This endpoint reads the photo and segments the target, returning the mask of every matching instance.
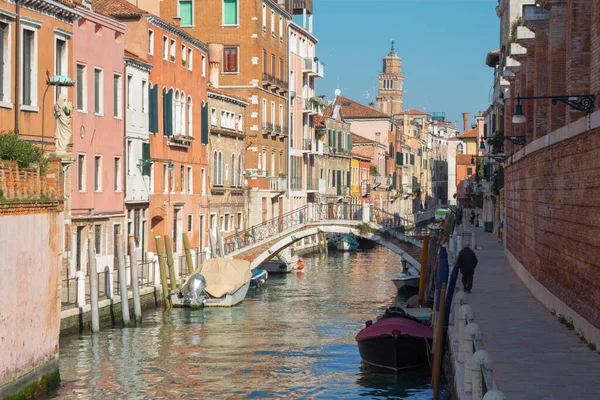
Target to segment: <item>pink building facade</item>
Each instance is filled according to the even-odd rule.
[[[97,268],[99,272],[114,270],[116,254],[115,248],[116,234],[125,233],[124,178],[124,104],[129,100],[124,98],[124,57],[125,25],[121,23],[81,7],[83,17],[74,24],[73,30],[74,76],[75,85],[73,122],[73,147],[72,202],[71,251],[66,253],[69,258],[67,275],[72,276],[79,270],[87,273],[88,239],[92,237],[95,249]]]

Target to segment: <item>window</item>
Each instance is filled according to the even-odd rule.
[[[241,114],[238,116],[238,120],[237,127],[238,131],[243,131],[243,116]]]
[[[279,19],[279,35],[280,41],[283,41],[283,19],[281,16]]]
[[[201,74],[204,78],[206,75],[206,56],[203,54],[201,57]]]
[[[187,190],[188,194],[193,194],[193,172],[192,167],[188,166],[187,169]]]
[[[67,75],[68,71],[67,62],[68,62],[67,55],[67,47],[65,38],[56,38],[55,45],[55,75]],[[55,98],[58,99],[59,94],[64,91],[66,94],[66,88],[55,87]]]
[[[114,191],[121,191],[121,161],[120,157],[115,157],[114,160]]]
[[[470,177],[473,173],[473,168],[469,167],[467,169],[467,177]]]
[[[193,132],[192,117],[193,113],[192,106],[192,101],[191,96],[188,96],[187,103],[187,109],[188,119],[187,123],[188,127],[188,136],[193,136]]]
[[[181,193],[185,193],[185,168],[182,164],[180,167],[180,189]]]
[[[273,150],[271,153],[271,169],[270,173],[274,178],[275,174],[275,153]]]
[[[266,21],[267,11],[266,6],[264,3],[262,6],[262,21],[263,31],[267,32],[266,31]]]
[[[271,102],[271,124],[274,125],[275,125],[275,102]]]
[[[201,195],[204,196],[206,195],[206,178],[205,169],[201,169]]]
[[[82,111],[86,111],[87,101],[87,83],[86,66],[79,64],[77,64],[76,90],[77,100],[77,110]]]
[[[163,49],[162,47],[163,53],[163,59],[166,60],[168,59],[168,38],[165,36],[163,36]]]
[[[211,125],[213,126],[217,126],[217,112],[216,108],[212,108],[211,111]]]
[[[264,74],[268,74],[267,61],[268,63],[268,54],[266,50],[264,48],[263,51],[263,72]]]
[[[239,212],[237,214],[237,229],[240,230],[242,229],[242,214],[243,213]]]
[[[176,50],[176,43],[174,39],[171,39],[170,42],[170,58],[171,62],[175,62]]]
[[[180,23],[181,27],[186,27],[193,26],[193,10],[192,1],[188,0],[179,0],[179,17],[181,18]]]
[[[22,66],[21,70],[22,74],[22,84],[21,91],[22,95],[21,102],[24,106],[36,106],[37,100],[37,85],[32,83],[37,83],[37,38],[36,31],[27,29],[23,29],[22,34]]]
[[[283,129],[284,123],[284,118],[283,105],[280,104],[279,109],[279,124]]]
[[[0,102],[10,103],[11,79],[11,59],[10,61],[11,52],[7,50],[11,48],[9,40],[9,25],[6,23],[0,22]]]
[[[98,192],[102,191],[102,165],[101,156],[95,156],[94,159],[94,191]]]
[[[223,66],[224,64],[223,73],[238,73],[238,47],[224,47],[224,55]]]
[[[267,100],[263,98],[262,103],[262,120],[263,128],[266,128],[267,118]]]
[[[173,172],[173,166],[171,165],[169,169],[169,192],[173,193],[174,192],[175,184],[175,175]]]
[[[188,47],[187,50],[187,64],[188,70],[192,71],[192,62],[193,54],[192,49]]]
[[[221,111],[221,120],[220,127],[234,130],[235,128],[235,114],[231,112],[227,111]]]
[[[103,109],[102,105],[103,97],[103,83],[102,85],[103,71],[96,68],[94,70],[94,114],[102,114]]]
[[[147,82],[146,80],[142,80],[142,90],[141,94],[142,98],[142,102],[141,107],[142,105],[142,113],[147,113],[148,111],[148,104],[147,106],[148,99],[148,95],[147,90],[148,92],[147,86]]]
[[[78,171],[78,190],[81,191],[85,191],[86,189],[86,178],[85,159],[85,155],[79,153],[78,157],[78,161],[77,165]]]
[[[153,55],[154,41],[154,34],[153,30],[149,29],[148,34],[148,53],[149,55]]]
[[[102,234],[101,225],[98,224],[94,226],[94,230],[95,248],[95,254],[101,254],[101,236]]]
[[[219,221],[220,219],[220,229],[221,231],[225,231],[225,222],[224,215],[221,215]]]
[[[117,117],[121,117],[121,76],[115,74],[113,77],[113,116],[119,118]],[[128,84],[130,80],[128,76]]]
[[[232,186],[236,186],[236,167],[235,169],[236,162],[236,158],[235,154],[232,154],[231,159],[230,178],[230,185]]]
[[[271,31],[273,38],[275,35],[275,12],[273,11],[271,11]]]
[[[187,230],[188,232],[192,232],[193,216],[192,214],[188,214],[187,225],[188,225]]]
[[[168,191],[168,168],[167,164],[163,164],[162,172],[163,174],[163,193],[167,193]]]
[[[279,69],[279,76],[281,80],[285,80],[284,66],[284,62],[282,58],[280,58]]]
[[[187,65],[187,55],[186,46],[182,44],[181,47],[181,53],[182,65]]]
[[[238,25],[238,0],[223,0],[223,25]]]
[[[155,166],[153,162],[150,166],[149,179],[149,193],[154,193],[154,189],[155,179],[154,180],[155,174]]]
[[[271,59],[271,73],[274,78],[276,75],[276,59],[274,54],[272,54]]]
[[[215,151],[213,155],[213,184],[221,186],[222,185],[223,175],[222,152],[219,152]]]

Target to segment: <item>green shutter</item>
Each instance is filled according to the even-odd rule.
[[[179,4],[179,17],[181,18],[180,22],[181,26],[191,26],[193,25],[192,20],[193,22],[192,13],[193,13],[192,8],[192,1],[180,1]]]
[[[399,165],[403,165],[403,153],[401,152],[396,152],[396,164]]]
[[[165,102],[164,107],[166,112],[164,117],[165,121],[165,129],[164,136],[173,136],[173,89],[170,89],[167,93],[165,97]]]
[[[206,102],[203,107],[202,105],[201,112],[201,143],[204,144],[208,144],[209,135],[208,122],[208,105]]]
[[[411,165],[415,165],[415,158],[414,154],[410,154],[410,163]]]
[[[149,131],[153,133],[158,133],[158,85],[153,85],[155,86],[149,87],[149,93],[148,97],[149,101]]]
[[[347,146],[348,146],[347,150],[350,151],[352,150],[352,141],[351,134],[348,134],[347,139]]]
[[[392,188],[395,189],[396,189],[396,182],[397,176],[395,171],[392,176]]]
[[[338,150],[341,150],[342,148],[342,132],[340,131],[338,131],[337,146]]]
[[[332,130],[330,129],[328,129],[328,146],[333,146],[332,134]]]
[[[151,167],[151,163],[149,162],[150,158],[150,144],[148,143],[142,143],[142,175],[145,176],[150,176]]]
[[[31,56],[32,48],[32,44],[34,37],[34,32],[27,30],[23,30],[23,44],[22,51],[23,63],[22,70],[23,74],[22,81],[22,97],[23,95],[22,102],[23,105],[31,105],[31,80],[32,62]]]
[[[346,171],[347,181],[347,187],[350,187],[351,185],[351,174],[349,170],[347,173]]]
[[[335,185],[333,186],[337,187],[337,194],[339,195],[343,194],[341,192],[342,185],[341,178],[341,172],[343,171],[337,170],[336,173],[336,180],[337,186]]]
[[[223,23],[226,25],[234,25],[238,24],[237,9],[237,0],[223,0],[223,10],[224,14],[223,19]]]

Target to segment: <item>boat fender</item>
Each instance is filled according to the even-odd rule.
[[[372,325],[373,323],[373,321],[371,320],[366,321],[366,327],[368,327]]]

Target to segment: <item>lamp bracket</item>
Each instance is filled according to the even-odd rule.
[[[520,103],[520,100],[550,99],[551,99],[552,104],[556,105],[559,101],[563,103],[568,105],[572,109],[578,111],[585,112],[589,114],[593,112],[595,107],[595,95],[591,94],[587,94],[583,95],[572,95],[550,96],[529,96],[525,97],[517,96],[517,102]]]

